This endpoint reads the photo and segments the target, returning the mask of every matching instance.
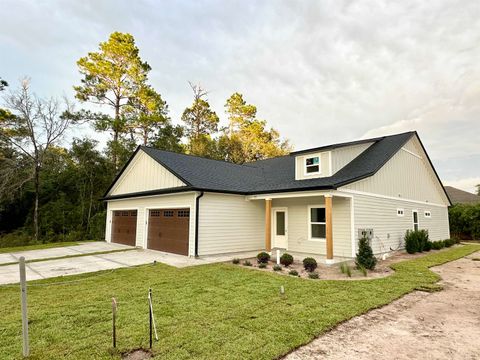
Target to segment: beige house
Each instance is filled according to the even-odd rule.
[[[359,237],[364,235],[370,238],[374,253],[381,254],[402,248],[404,235],[407,229],[427,229],[432,241],[449,238],[448,208],[450,201],[416,132],[409,132],[395,135],[332,145],[295,152],[285,156],[241,165],[143,147],[138,148],[107,191],[104,198],[108,205],[106,241],[126,244],[189,256],[200,256],[271,250],[276,248],[296,254],[304,254],[325,259],[327,263],[355,256]]]

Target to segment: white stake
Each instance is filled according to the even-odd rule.
[[[151,288],[149,291],[148,297],[149,303],[152,319],[154,331],[156,341],[158,341],[158,337],[157,332],[155,320],[153,310],[152,300],[151,293]]]
[[[27,299],[26,276],[25,263],[25,259],[22,255],[19,260],[20,276],[21,301],[22,321],[23,345],[23,356],[25,357],[29,356],[29,346],[28,327],[27,304]]]

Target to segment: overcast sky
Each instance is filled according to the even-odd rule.
[[[32,77],[32,87],[41,96],[73,96],[72,86],[80,82],[75,61],[92,51],[114,31],[129,32],[135,37],[142,58],[152,66],[150,81],[169,104],[171,118],[177,122],[184,108],[192,102],[188,81],[200,83],[210,92],[209,101],[224,122],[224,101],[235,91],[242,92],[246,101],[257,106],[259,116],[291,140],[296,150],[342,141],[417,129],[444,183],[472,191],[480,179],[480,1],[339,1],[226,1],[120,1],[84,0],[80,1],[0,0],[0,75],[14,87],[18,79],[26,75]],[[86,128],[83,133],[99,137]]]

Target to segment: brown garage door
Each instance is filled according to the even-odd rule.
[[[148,238],[148,248],[150,249],[179,254],[184,255],[188,255],[189,232],[189,227],[190,213],[188,208],[184,208],[180,209],[160,209],[150,210],[149,215]]]
[[[112,242],[126,245],[135,246],[136,244],[136,236],[137,214],[137,210],[123,210],[119,211],[113,211],[112,224]]]

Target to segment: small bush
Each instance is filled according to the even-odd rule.
[[[294,270],[290,270],[288,274],[292,276],[298,276],[298,271],[293,269]]]
[[[232,261],[233,264],[239,264],[240,263],[240,259],[238,258],[234,258]]]
[[[428,251],[427,252],[431,250],[432,248],[432,243],[429,239],[425,244],[424,251]]]
[[[445,246],[446,247],[450,247],[454,245],[455,244],[455,240],[451,239],[447,239],[443,241]]]
[[[257,255],[257,259],[258,263],[268,263],[268,262],[270,259],[270,255],[266,252],[261,252]]]
[[[358,269],[362,274],[362,275],[366,277],[368,274],[368,273],[367,269],[363,266],[359,266],[357,267]]]
[[[441,249],[445,246],[444,241],[434,241],[436,242],[432,242],[432,249],[436,250],[440,250]]]
[[[340,266],[340,268],[341,272],[349,277],[352,277],[351,270],[350,266],[346,263],[342,263]]]
[[[246,266],[252,266],[252,263],[250,261],[246,260],[247,261],[244,261],[243,265]]]
[[[314,258],[308,257],[304,259],[303,260],[303,265],[306,271],[311,272],[313,272],[317,267],[318,266],[316,261]]]
[[[356,253],[356,258],[355,263],[357,267],[362,266],[368,269],[372,270],[376,267],[377,260],[373,253],[372,249],[367,238],[364,237],[359,240],[359,249],[357,255]]]
[[[267,268],[267,264],[265,263],[259,263],[258,267],[262,269],[263,269]]]
[[[319,274],[316,272],[310,272],[308,275],[309,278],[312,279],[319,279]]]
[[[281,256],[280,261],[280,263],[286,267],[287,267],[292,264],[294,260],[292,255],[288,254],[289,253],[285,253]]]
[[[413,231],[408,229],[405,236],[405,248],[408,253],[411,254],[424,251],[427,242],[429,241],[428,236],[428,232],[425,230],[419,230]]]
[[[280,271],[282,270],[282,266],[277,264],[276,263],[273,267],[273,270],[276,271]]]

